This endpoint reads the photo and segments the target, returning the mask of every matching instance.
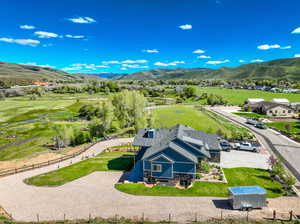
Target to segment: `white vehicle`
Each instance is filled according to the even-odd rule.
[[[259,148],[257,146],[253,146],[251,143],[247,142],[240,142],[242,143],[237,143],[235,144],[235,148],[238,150],[242,150],[254,152],[259,152]]]
[[[246,123],[251,125],[255,125],[259,122],[256,120],[252,119],[248,119],[247,118]]]

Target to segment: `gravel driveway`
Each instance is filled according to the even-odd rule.
[[[226,168],[245,167],[256,168],[265,169],[269,169],[269,165],[268,162],[269,156],[268,154],[264,154],[249,152],[233,150],[229,152],[222,151],[221,154],[221,167]]]

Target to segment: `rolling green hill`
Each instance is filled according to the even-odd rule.
[[[254,79],[277,79],[296,80],[300,81],[300,58],[292,58],[290,59],[281,59],[260,63],[254,63],[242,65],[238,67],[224,67],[217,69],[203,69],[199,68],[195,69],[183,69],[179,68],[173,69],[157,69],[139,72],[131,74],[121,77],[121,79],[128,80],[132,79],[143,80],[147,80],[160,79],[164,80],[173,79],[206,79],[231,80]]]
[[[84,79],[100,79],[100,77],[88,75],[76,74],[71,74],[58,70],[46,67],[43,67],[26,65],[11,63],[4,62],[0,62],[0,80],[16,80],[16,81],[20,80],[29,81],[59,81],[57,80],[65,81],[69,81],[67,80],[74,81]]]

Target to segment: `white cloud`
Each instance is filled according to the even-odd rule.
[[[295,54],[294,57],[296,58],[300,58],[300,54]]]
[[[62,69],[62,70],[67,71],[77,71],[82,70],[82,67],[65,67],[63,68]]]
[[[102,61],[103,64],[118,64],[122,63],[119,61],[114,60],[110,61]]]
[[[295,29],[290,33],[295,34],[300,34],[300,27],[299,27]]]
[[[119,69],[124,70],[128,70],[126,67],[122,67]]]
[[[239,60],[240,64],[241,63],[247,62],[244,60]]]
[[[230,60],[226,59],[227,60],[219,61],[207,61],[206,64],[214,65],[226,63],[230,62]]]
[[[57,38],[58,36],[58,34],[50,32],[41,31],[37,31],[33,33],[39,38]]]
[[[50,47],[54,45],[51,43],[47,43],[49,44],[44,44],[41,46],[46,47]]]
[[[77,39],[81,39],[86,37],[82,35],[72,35],[68,34],[66,35],[65,36],[65,37],[70,38]]]
[[[255,59],[253,60],[250,61],[254,63],[260,62],[263,62],[263,60],[259,59]]]
[[[272,45],[266,44],[262,45],[261,45],[257,47],[258,49],[262,50],[277,49],[290,49],[291,47],[290,45],[288,46],[281,47],[280,45],[276,44]]]
[[[192,25],[190,24],[186,24],[184,25],[180,25],[179,28],[183,30],[188,30],[192,29]]]
[[[198,50],[194,50],[193,53],[200,54],[205,53],[205,51],[200,49],[196,49]]]
[[[143,50],[143,52],[150,53],[159,53],[159,50],[155,49],[145,49],[147,50]]]
[[[40,65],[35,62],[29,62],[25,63],[19,63],[23,65],[35,66],[45,68],[55,68],[55,66],[47,65],[49,64],[44,65]]]
[[[282,47],[280,48],[283,49],[291,49],[293,47],[289,45],[288,46]]]
[[[26,25],[22,25],[18,26],[22,29],[25,29],[30,30],[35,29],[35,26],[31,25],[28,25],[24,24]]]
[[[31,39],[17,39],[2,37],[4,38],[0,38],[0,42],[12,43],[16,43],[17,44],[30,46],[34,47],[38,45],[39,43],[40,45],[40,41]]]
[[[140,64],[147,63],[148,61],[143,59],[141,60],[129,60],[119,61],[115,60],[107,61],[102,61],[103,64]]]
[[[149,61],[145,60],[125,60],[119,63],[124,64],[124,63],[127,64],[137,64],[135,63],[139,64],[142,63],[146,63]]]
[[[153,64],[156,66],[160,66],[164,67],[171,66],[176,66],[178,64],[183,64],[186,62],[182,61],[175,61],[167,63],[161,62],[157,62]]]
[[[196,58],[205,59],[210,59],[211,57],[212,56],[201,55]]]
[[[135,64],[122,64],[122,67],[131,68],[149,68],[149,66],[143,66]]]
[[[95,23],[96,21],[96,20],[90,17],[78,17],[74,18],[69,18],[68,20],[74,23],[86,24],[91,23]]]

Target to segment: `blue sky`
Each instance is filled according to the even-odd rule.
[[[156,68],[201,67],[218,68],[224,66],[237,66],[245,63],[265,61],[280,58],[287,58],[300,57],[300,0],[294,0],[154,0],[148,1],[136,0],[12,0],[1,1],[0,16],[0,61],[49,66],[69,72],[76,73],[80,72],[91,73],[111,72],[118,73],[130,73],[142,70]]]

